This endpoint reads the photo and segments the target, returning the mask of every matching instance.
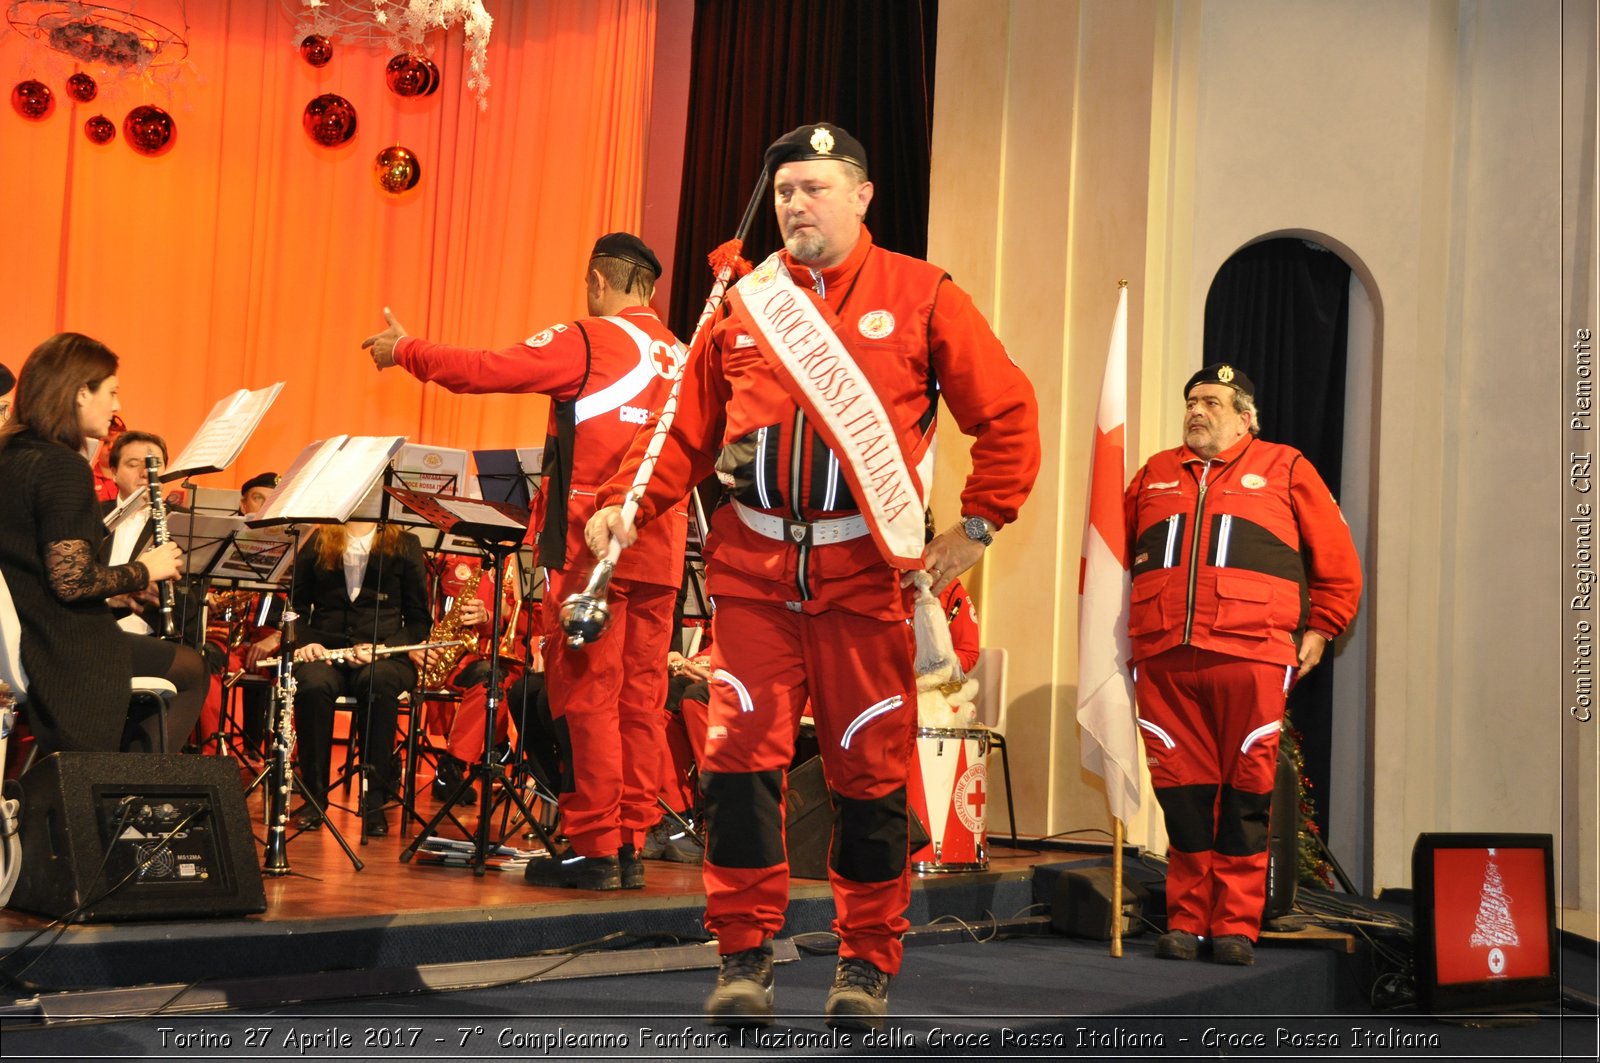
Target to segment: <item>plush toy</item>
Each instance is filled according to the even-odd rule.
[[[917,679],[919,727],[967,729],[976,727],[977,713],[975,702],[978,681],[963,674],[950,637],[948,623],[939,599],[931,593],[931,580],[925,572],[915,572],[912,579],[918,590],[912,615],[916,646],[915,668]]]

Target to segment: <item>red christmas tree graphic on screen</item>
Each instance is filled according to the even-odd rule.
[[[1544,931],[1544,856],[1538,849],[1441,849],[1435,853],[1437,969],[1440,983],[1456,983],[1495,978],[1535,977],[1548,973],[1548,943]]]
[[[1506,892],[1503,879],[1496,861],[1496,850],[1490,847],[1487,851],[1488,856],[1476,919],[1470,943],[1473,947],[1488,947],[1487,963],[1491,974],[1501,975],[1505,967],[1505,947],[1519,945],[1517,928],[1510,909],[1511,899]]]

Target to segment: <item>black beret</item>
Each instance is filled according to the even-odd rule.
[[[15,383],[15,378],[11,371],[3,364],[0,364],[0,397],[10,392]]]
[[[1207,366],[1195,373],[1185,385],[1183,394],[1186,399],[1191,391],[1199,384],[1216,384],[1230,387],[1253,398],[1255,394],[1255,386],[1243,371],[1227,363],[1218,362]]]
[[[241,486],[240,491],[241,498],[256,488],[273,488],[277,486],[279,479],[277,473],[267,472],[258,475],[248,480]]]
[[[846,130],[829,122],[802,125],[775,141],[766,151],[764,159],[769,176],[787,162],[835,159],[855,164],[864,172],[868,170],[866,153],[863,145]]]
[[[619,259],[649,269],[657,279],[661,274],[662,268],[658,259],[651,249],[638,237],[626,232],[613,232],[600,237],[595,244],[590,258],[606,257]]]

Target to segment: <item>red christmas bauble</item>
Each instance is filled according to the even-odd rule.
[[[11,96],[12,107],[23,117],[32,121],[42,121],[52,113],[54,105],[54,94],[44,83],[30,79],[18,83],[13,89]]]
[[[353,105],[346,99],[338,94],[328,93],[316,97],[306,105],[303,115],[303,125],[308,135],[318,144],[327,147],[338,147],[348,142],[355,136],[357,129],[357,113]]]
[[[327,65],[331,60],[333,53],[333,46],[331,41],[324,36],[312,34],[306,37],[300,42],[299,51],[305,61],[313,67],[320,68]]]
[[[123,132],[132,150],[149,157],[159,156],[169,152],[175,143],[176,129],[175,121],[166,111],[152,105],[142,105],[131,110],[126,117],[123,126]]]
[[[420,182],[421,172],[420,162],[410,149],[399,146],[391,146],[380,151],[375,160],[375,173],[379,186],[386,192],[393,195],[400,195],[415,187]]]
[[[84,124],[84,131],[87,138],[92,142],[98,145],[105,145],[116,138],[116,125],[110,119],[103,115],[96,115],[86,120]]]
[[[429,69],[432,65],[426,58],[410,54],[402,54],[392,57],[386,67],[386,82],[390,90],[399,96],[409,98],[424,95],[429,91],[430,76]]]
[[[67,93],[71,98],[80,103],[86,103],[91,101],[97,96],[98,90],[97,84],[93,77],[88,74],[80,72],[70,76],[67,81]]]

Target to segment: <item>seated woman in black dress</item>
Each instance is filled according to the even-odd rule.
[[[308,791],[324,804],[328,792],[335,699],[343,694],[355,697],[359,703],[353,719],[364,723],[359,740],[368,775],[367,833],[385,835],[389,826],[382,808],[393,785],[392,757],[399,695],[416,685],[416,667],[403,653],[374,660],[370,652],[373,643],[395,645],[424,642],[431,627],[424,561],[418,537],[391,524],[380,533],[372,522],[321,526],[296,556],[292,597],[295,612],[301,616],[294,644],[295,710],[299,771]],[[321,817],[309,806],[298,813],[295,824],[302,828],[320,827]],[[325,659],[333,649],[356,649],[353,659],[333,662]]]
[[[119,630],[106,598],[138,591],[182,573],[181,553],[176,543],[152,548],[127,565],[105,566],[94,559],[105,531],[85,452],[87,439],[103,439],[118,407],[117,356],[97,341],[75,333],[61,333],[43,342],[32,352],[20,370],[12,419],[0,429],[0,495],[5,515],[0,522],[0,570],[10,590],[21,625],[21,658],[30,681],[25,703],[27,720],[42,751],[152,751],[160,748],[159,714],[149,707],[130,717],[130,680],[133,675],[163,676],[179,688],[167,711],[167,747],[175,752],[193,727],[203,700],[206,678],[202,659],[190,648]]]

